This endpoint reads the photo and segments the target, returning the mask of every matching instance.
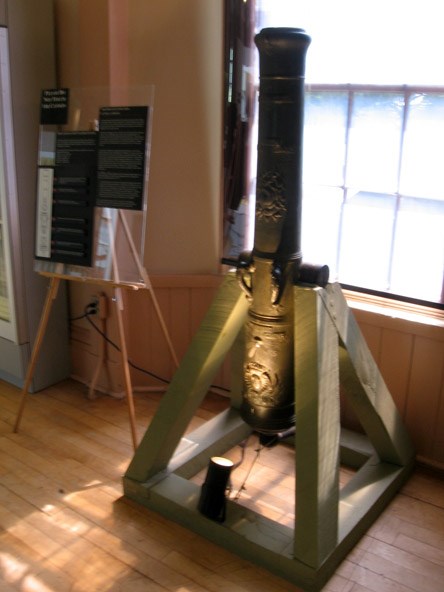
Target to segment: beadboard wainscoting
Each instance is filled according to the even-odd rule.
[[[351,292],[345,294],[416,447],[418,460],[439,469],[444,469],[444,316],[442,312],[432,311],[419,307],[394,307],[394,303],[387,300],[374,300],[369,304],[367,299],[358,298]],[[175,365],[152,301],[152,294],[156,298],[178,359],[182,357],[209,307],[222,278],[208,275],[157,275],[151,278],[153,290],[124,290],[126,339],[131,368],[131,378],[135,391],[157,388],[161,391],[174,372]],[[102,339],[86,319],[71,322],[72,377],[88,385],[97,373],[96,389],[115,396],[123,396],[124,390],[119,352],[111,344],[107,343],[104,361]],[[74,282],[70,284],[72,317],[78,316],[91,297],[91,287]],[[98,328],[102,327],[112,342],[119,344],[111,289],[105,289],[108,303],[108,316],[104,322],[92,317]],[[214,385],[228,389],[230,384],[230,362],[228,358],[214,380]],[[353,427],[354,419],[350,410],[342,403],[343,424]],[[149,372],[163,379],[154,378]]]

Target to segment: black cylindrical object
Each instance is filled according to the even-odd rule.
[[[200,497],[198,503],[198,510],[209,519],[219,522],[225,521],[226,505],[226,494],[233,465],[232,461],[223,457],[211,457],[208,467],[206,477],[201,489]]]
[[[301,247],[302,155],[305,55],[311,39],[302,29],[288,28],[265,28],[255,38],[260,60],[258,157],[254,245],[252,252],[240,258],[238,273],[241,285],[251,300],[246,328],[243,399],[240,412],[245,421],[260,433],[271,434],[286,430],[294,424],[293,331],[293,299],[292,288],[298,277],[302,258]]]

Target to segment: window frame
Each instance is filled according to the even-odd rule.
[[[393,93],[402,94],[404,101],[401,130],[400,131],[399,160],[396,185],[396,190],[393,194],[396,199],[396,216],[398,215],[402,199],[411,197],[418,198],[423,197],[407,195],[401,192],[400,184],[404,143],[410,106],[409,98],[413,95],[421,94],[434,95],[444,95],[444,86],[428,85],[392,85],[340,83],[336,84],[330,83],[307,83],[305,88],[306,92],[335,92],[347,94],[347,106],[346,127],[344,140],[345,144],[344,168],[341,185],[334,186],[343,192],[343,198],[342,209],[347,197],[347,164],[349,145],[349,139],[352,120],[354,99],[357,94],[367,93],[388,94]],[[371,295],[380,298],[435,308],[444,309],[444,271],[443,269],[441,296],[440,301],[427,300],[400,294],[342,282],[339,280],[341,286],[345,289]],[[391,271],[393,263],[395,231],[397,221],[395,219],[391,240],[390,261],[389,266]],[[338,243],[341,239],[339,231],[338,236]],[[361,191],[366,191],[365,187],[361,187]],[[339,245],[336,250],[339,254]]]
[[[224,98],[225,120],[225,129],[224,148],[226,153],[230,142],[234,143],[231,148],[238,151],[237,162],[242,161],[245,167],[238,167],[235,176],[226,175],[230,162],[225,157],[224,202],[224,245],[222,263],[227,265],[236,264],[238,253],[229,252],[229,242],[225,240],[233,229],[237,235],[239,242],[244,241],[243,250],[248,248],[248,239],[252,237],[251,220],[254,214],[255,172],[255,162],[254,145],[255,131],[252,124],[257,108],[257,94],[258,88],[257,73],[252,73],[256,66],[255,51],[253,46],[254,24],[256,17],[256,1],[252,0],[238,4],[236,0],[225,0],[226,51],[225,56],[225,94]],[[248,129],[240,142],[240,134],[230,136],[226,113],[234,106],[230,105],[229,78],[230,68],[247,69],[250,73],[245,96],[256,97],[256,101],[250,99],[247,117]],[[415,93],[430,92],[444,93],[444,86],[424,85],[375,84],[321,83],[308,82],[305,88],[309,90],[324,89],[348,91],[352,88],[357,92],[373,91],[377,92],[382,89],[387,92],[403,92],[406,106],[408,96]],[[344,289],[366,297],[380,299],[386,303],[397,301],[399,305],[416,306],[444,310],[444,273],[443,276],[443,287],[440,303],[339,282]],[[241,198],[248,203],[241,214],[230,208],[233,202],[226,198],[230,193],[230,186],[237,185],[243,188],[237,194],[237,204]],[[246,53],[242,52],[242,60],[238,59],[238,51],[230,53],[229,48],[239,49],[239,44],[234,41],[240,37],[244,40],[242,45],[250,50]],[[402,139],[404,136],[406,119],[404,115]],[[243,233],[243,239],[239,233],[239,227]],[[243,61],[247,54],[248,64]],[[236,175],[241,175],[242,179],[236,179]],[[243,10],[239,18],[238,10]],[[231,94],[232,103],[236,101]],[[249,52],[252,47],[253,55]],[[244,27],[247,21],[248,28]],[[245,111],[240,108],[238,112]],[[241,29],[242,35],[238,34]]]

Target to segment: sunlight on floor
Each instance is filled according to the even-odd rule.
[[[26,573],[28,569],[28,565],[27,565],[11,555],[7,553],[0,553],[0,568],[2,575],[2,580],[12,583],[16,582],[23,578]]]

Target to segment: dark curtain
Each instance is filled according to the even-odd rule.
[[[225,16],[224,87],[224,244],[236,211],[244,197],[248,197],[250,173],[248,167],[250,144],[251,127],[253,119],[254,99],[254,82],[252,78],[252,68],[255,52],[254,40],[255,8],[255,0],[225,0],[224,4]]]

